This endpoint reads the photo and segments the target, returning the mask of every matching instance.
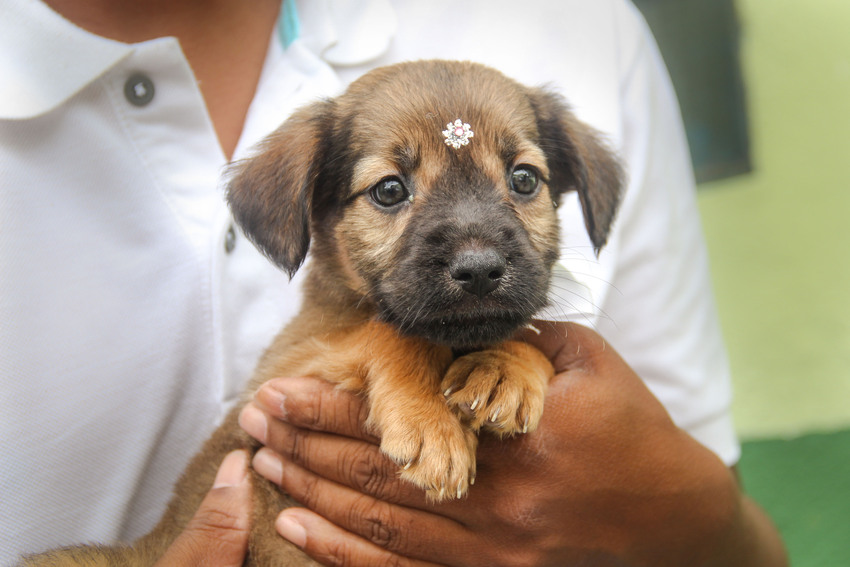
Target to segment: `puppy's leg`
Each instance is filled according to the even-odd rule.
[[[424,489],[429,497],[436,500],[459,497],[465,494],[475,471],[475,450],[478,442],[475,434],[465,427],[445,402],[439,385],[452,360],[451,350],[447,347],[436,346],[421,339],[401,336],[393,326],[374,321],[370,321],[312,342],[313,346],[325,344],[327,352],[313,351],[309,364],[299,368],[302,373],[316,376],[339,383],[344,388],[366,392],[370,403],[368,424],[381,438],[381,450],[401,467],[401,477]]]
[[[475,453],[477,446],[477,437],[473,431],[463,425],[446,403],[440,389],[443,371],[414,347],[402,344],[405,355],[383,360],[374,368],[368,385],[371,403],[369,424],[381,433],[381,450],[402,467],[401,478],[425,489],[429,499],[438,500],[463,497],[475,476]]]
[[[542,413],[545,394],[554,370],[549,360],[537,349],[525,343],[514,341],[509,341],[492,348],[467,354],[457,359],[448,370],[440,387],[450,407],[475,431],[483,427],[501,436],[505,436],[532,431],[537,427]]]

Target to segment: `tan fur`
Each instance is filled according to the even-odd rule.
[[[462,63],[422,62],[379,69],[364,76],[339,98],[303,108],[263,143],[257,157],[237,165],[230,187],[229,201],[244,230],[273,261],[292,274],[302,264],[308,242],[312,253],[301,312],[276,338],[262,359],[242,401],[189,465],[160,524],[131,548],[76,548],[30,558],[27,565],[151,565],[182,531],[213,482],[218,464],[231,449],[258,447],[236,424],[240,409],[267,379],[290,375],[314,376],[366,394],[370,404],[368,425],[381,439],[381,450],[398,464],[400,477],[424,489],[433,500],[463,497],[474,480],[477,433],[483,428],[503,437],[533,431],[539,421],[552,366],[538,350],[510,339],[457,357],[450,346],[405,333],[380,319],[374,286],[406,275],[397,272],[413,246],[427,246],[409,238],[411,224],[449,198],[464,204],[466,195],[446,195],[447,179],[466,192],[465,182],[477,184],[478,197],[515,219],[530,243],[530,260],[549,271],[558,251],[558,229],[554,203],[565,190],[577,189],[595,211],[585,211],[589,229],[597,230],[596,246],[603,245],[619,193],[619,169],[594,134],[551,97],[520,85],[483,66]],[[247,565],[313,565],[309,558],[274,533],[273,522],[280,509],[293,503],[274,486],[254,474],[255,511]],[[399,175],[414,187],[413,200],[390,212],[369,201],[369,189],[385,177]],[[512,196],[508,179],[511,168],[519,164],[534,166],[542,178],[539,193],[528,199]],[[455,150],[445,146],[441,131],[458,116],[471,122],[476,135],[468,146]],[[447,275],[436,285],[453,284]],[[480,245],[473,235],[470,246]]]

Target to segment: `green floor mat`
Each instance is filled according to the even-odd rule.
[[[808,435],[792,440],[773,440],[745,442],[739,468],[744,486],[748,493],[764,507],[773,519],[782,533],[789,552],[792,567],[850,567],[850,430],[827,434]]]

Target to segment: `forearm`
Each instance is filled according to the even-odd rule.
[[[684,565],[704,567],[788,567],[788,560],[780,534],[770,519],[754,500],[741,490],[735,470],[714,470],[706,475],[706,486],[715,486],[684,505],[678,505],[679,514],[670,510],[658,514],[667,517],[647,532],[656,535],[646,542],[645,553],[633,554],[629,564],[638,567],[680,567]],[[719,483],[717,472],[723,472],[727,480]]]
[[[787,567],[789,563],[786,551],[778,531],[773,523],[763,510],[748,496],[742,495],[739,509],[738,520],[730,531],[727,548],[708,563],[707,567]]]

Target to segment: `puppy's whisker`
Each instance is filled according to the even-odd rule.
[[[588,313],[574,305],[567,299],[560,297],[557,303],[550,305],[550,309],[560,312],[560,315],[563,320],[576,320],[577,316],[585,326],[598,330],[597,320],[606,320],[616,324],[610,316],[603,310],[595,305],[591,304],[592,312]],[[557,298],[557,294],[551,294]]]

